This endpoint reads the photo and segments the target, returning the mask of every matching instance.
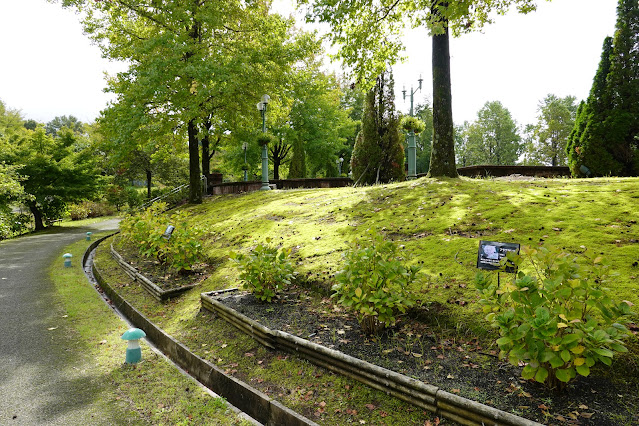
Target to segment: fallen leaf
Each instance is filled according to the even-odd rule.
[[[583,404],[580,404],[578,407],[580,409],[585,410],[589,409],[587,408],[589,407]]]
[[[580,413],[581,417],[589,419],[596,413],[592,412],[594,413],[587,413],[583,412],[585,413]]]
[[[365,407],[369,409],[371,411],[375,410],[376,406],[372,404],[366,404]]]
[[[416,353],[413,352],[412,355],[417,358],[419,358],[423,356],[422,354]]]
[[[46,330],[50,331],[55,330],[59,327],[51,327]]]

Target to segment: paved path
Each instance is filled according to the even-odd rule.
[[[20,238],[0,243],[0,425],[95,425],[120,423],[95,402],[99,389],[93,378],[74,362],[73,354],[65,349],[63,332],[47,329],[59,325],[61,314],[60,308],[52,301],[56,291],[48,276],[48,269],[53,262],[62,264],[61,251],[66,245],[85,238],[85,232],[115,229],[118,222],[111,220],[81,228],[54,227],[54,232]],[[73,262],[82,261],[74,257]]]

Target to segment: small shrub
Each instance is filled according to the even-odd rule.
[[[73,204],[68,207],[69,214],[72,221],[88,219],[90,210],[84,202],[79,204]]]
[[[419,268],[415,266],[407,267],[402,263],[404,259],[399,255],[399,250],[396,244],[390,241],[384,241],[382,236],[369,231],[367,241],[356,241],[344,255],[345,261],[343,270],[336,274],[336,284],[332,287],[334,294],[330,297],[337,298],[338,302],[351,310],[356,314],[364,332],[370,334],[395,323],[398,312],[403,313],[415,303],[409,293],[409,286],[414,281]]]
[[[592,258],[584,254],[584,261],[580,263],[573,257],[556,249],[523,247],[523,256],[510,253],[507,258],[520,267],[525,256],[532,264],[533,272],[529,274],[519,271],[514,282],[503,285],[501,289],[483,274],[477,274],[476,283],[487,318],[500,332],[501,336],[497,341],[501,351],[499,356],[506,357],[515,366],[525,363],[522,373],[523,379],[533,379],[551,388],[562,387],[578,375],[589,376],[591,367],[599,362],[610,366],[615,352],[628,352],[622,340],[629,333],[624,324],[631,314],[629,302],[616,303],[607,294],[607,289],[603,287],[609,278],[608,266],[601,257]]]
[[[137,189],[133,187],[127,187],[125,190],[125,196],[126,202],[129,208],[132,209],[141,205],[143,201],[143,197]]]
[[[280,249],[268,245],[271,241],[269,237],[267,240],[267,245],[259,244],[253,249],[249,255],[232,252],[230,255],[230,259],[235,262],[240,273],[239,277],[242,282],[243,288],[252,292],[259,300],[270,302],[278,290],[282,289],[285,285],[289,285],[295,274],[289,257],[291,249]]]
[[[190,270],[193,264],[199,262],[203,254],[201,243],[199,242],[201,231],[196,228],[189,227],[186,218],[186,213],[180,212],[169,217],[161,213],[166,209],[166,204],[158,202],[144,211],[123,219],[120,224],[121,235],[124,240],[137,246],[140,254],[148,258],[156,258],[163,264],[179,273]],[[169,222],[176,227],[169,239],[162,237]]]

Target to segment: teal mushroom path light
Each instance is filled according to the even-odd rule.
[[[260,190],[270,190],[268,174],[268,149],[267,144],[262,144],[262,185]],[[261,112],[262,120],[262,133],[266,134],[266,127],[265,122],[267,106],[270,99],[269,95],[266,94],[262,96],[261,101],[257,105],[257,109]]]
[[[415,133],[412,129],[409,134],[408,143],[407,157],[408,161],[408,179],[417,179],[416,170],[416,148]],[[421,91],[423,79],[420,77],[418,80],[419,85],[417,89],[413,90],[411,86],[410,95],[410,112],[409,114],[412,118],[413,114],[413,105],[414,95],[418,90]],[[402,91],[404,101],[406,98],[406,90],[405,87]]]
[[[92,232],[86,232],[86,241],[90,241],[91,239]]]
[[[64,267],[70,267],[72,266],[71,262],[72,254],[70,253],[66,253],[62,256],[64,259]]]
[[[145,337],[146,335],[144,331],[137,328],[133,328],[126,331],[121,337],[124,340],[128,341],[128,346],[126,352],[125,363],[130,364],[134,364],[139,362],[142,358],[141,349],[139,342],[139,339]]]

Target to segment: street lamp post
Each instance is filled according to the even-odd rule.
[[[344,158],[342,157],[338,158],[340,159],[336,159],[336,161],[338,168],[338,177],[341,177],[342,171],[342,165],[344,161]]]
[[[244,152],[245,161],[244,168],[244,179],[245,183],[248,179],[248,175],[247,172],[248,171],[247,160],[247,156],[246,158],[247,152],[248,144],[249,143],[245,142],[242,144],[242,148]]]
[[[268,148],[266,143],[262,145],[262,185],[260,190],[270,190],[268,175]],[[267,106],[270,99],[269,95],[262,95],[261,101],[257,105],[257,109],[261,112],[262,120],[262,132],[266,134],[266,127],[265,122]]]
[[[414,129],[409,132],[408,145],[408,174],[407,179],[416,179],[416,145]],[[418,82],[419,84],[417,89],[413,90],[411,86],[410,95],[410,112],[409,114],[412,118],[413,114],[413,107],[414,95],[418,90],[421,91],[422,85],[423,80],[420,75]],[[402,90],[403,96],[403,100],[406,101],[406,94],[407,92],[405,88]]]

